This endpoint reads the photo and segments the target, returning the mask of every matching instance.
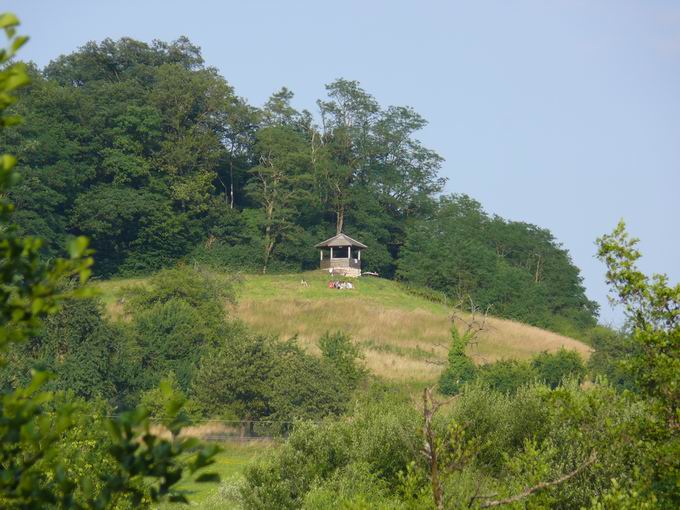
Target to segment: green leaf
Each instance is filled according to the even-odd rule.
[[[10,27],[16,26],[20,24],[19,20],[15,14],[7,12],[0,15],[0,28],[4,29]]]

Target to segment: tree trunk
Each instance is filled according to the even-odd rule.
[[[425,388],[423,395],[423,411],[424,421],[423,432],[425,440],[423,451],[430,468],[430,479],[434,503],[436,510],[444,510],[444,504],[443,491],[439,477],[437,443],[432,422],[439,405],[434,402],[431,388]]]
[[[539,283],[539,282],[541,278],[541,268],[542,256],[539,254],[537,254],[537,259],[535,275],[534,280],[535,283]]]
[[[271,226],[268,225],[265,230],[265,246],[264,261],[262,270],[262,274],[266,274],[268,263],[274,246],[274,242],[271,236]]]
[[[234,189],[233,168],[233,162],[230,157],[230,208],[233,209],[234,207]]]
[[[339,206],[336,212],[336,234],[341,234],[344,226],[344,205],[340,205],[342,206]]]

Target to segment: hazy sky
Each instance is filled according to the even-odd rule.
[[[621,316],[607,304],[603,267],[594,257],[594,240],[624,218],[631,232],[642,240],[643,270],[668,273],[674,282],[680,278],[680,2],[674,1],[436,1],[185,1],[5,0],[1,9],[12,9],[23,21],[22,32],[32,36],[22,55],[42,66],[56,56],[73,51],[87,41],[128,36],[143,40],[172,40],[183,34],[202,47],[207,64],[217,67],[240,95],[261,106],[270,93],[284,85],[296,92],[295,106],[311,109],[324,92],[323,85],[339,77],[355,79],[383,105],[411,105],[430,122],[420,134],[420,140],[446,158],[442,173],[449,178],[447,191],[471,194],[491,213],[548,227],[570,252],[583,273],[589,296],[602,304],[602,320],[619,322]]]

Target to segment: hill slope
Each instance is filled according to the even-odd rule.
[[[451,310],[447,307],[410,294],[397,282],[378,278],[366,277],[353,280],[354,290],[340,290],[327,288],[328,275],[319,271],[300,274],[276,275],[246,275],[240,285],[237,304],[231,307],[230,314],[242,319],[256,331],[285,338],[297,335],[301,344],[313,352],[317,349],[316,340],[327,331],[344,330],[362,347],[368,368],[375,374],[391,380],[421,382],[434,380],[443,367],[437,363],[445,361],[450,338]],[[556,351],[562,347],[576,351],[586,358],[590,352],[589,346],[571,338],[513,321],[489,317],[477,343],[469,348],[470,354],[477,363],[487,363],[503,358],[527,358],[540,351]],[[96,284],[103,292],[109,314],[115,317],[120,313],[116,298],[123,285],[143,284],[144,279],[107,281]]]

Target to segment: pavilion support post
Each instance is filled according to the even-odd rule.
[[[333,247],[330,247],[330,259],[333,259]]]

